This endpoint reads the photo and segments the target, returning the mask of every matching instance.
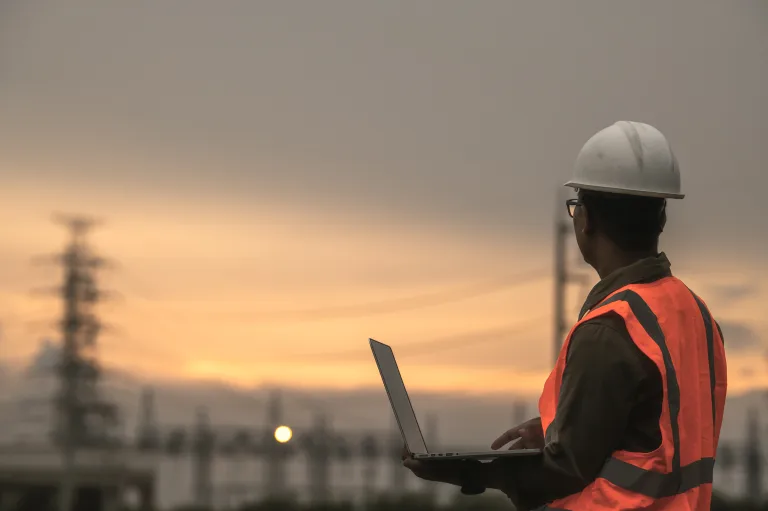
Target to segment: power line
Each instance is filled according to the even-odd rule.
[[[462,301],[494,293],[535,282],[549,277],[549,271],[541,270],[532,272],[510,275],[500,280],[487,281],[451,290],[419,294],[414,296],[383,300],[351,305],[323,307],[297,310],[240,312],[233,314],[239,317],[254,319],[326,320],[395,313],[436,306]]]
[[[548,319],[548,315],[541,315],[528,320],[499,328],[473,331],[430,339],[430,340],[399,344],[392,347],[397,350],[397,357],[410,357],[428,354],[433,354],[435,349],[442,351],[510,341],[508,336],[530,331],[532,327],[543,325]],[[331,352],[322,352],[310,354],[294,354],[285,356],[295,361],[302,360],[356,360],[370,357],[366,346],[361,348]]]
[[[434,353],[434,349],[438,349],[442,352],[447,350],[464,348],[509,341],[509,336],[531,331],[534,326],[542,326],[549,316],[540,316],[522,323],[518,323],[510,326],[495,329],[485,330],[479,333],[471,333],[445,337],[422,342],[405,344],[397,348],[399,356],[411,357]]]

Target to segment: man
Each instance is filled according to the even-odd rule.
[[[658,240],[666,221],[666,198],[682,198],[677,161],[665,136],[648,124],[621,121],[597,133],[583,147],[577,159],[573,179],[565,185],[577,189],[577,198],[566,201],[579,248],[585,261],[595,269],[601,280],[587,296],[578,321],[566,338],[539,401],[540,416],[506,432],[491,444],[496,450],[513,441],[513,447],[543,447],[541,457],[524,457],[471,465],[461,462],[420,462],[404,458],[404,465],[421,478],[460,485],[465,493],[481,493],[486,487],[504,490],[518,509],[587,510],[709,510],[711,501],[713,466],[723,415],[726,392],[726,365],[722,334],[704,302],[671,273],[669,259],[658,250]]]

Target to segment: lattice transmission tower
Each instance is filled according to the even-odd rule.
[[[99,386],[101,375],[97,354],[97,341],[101,328],[101,323],[96,314],[96,305],[106,295],[97,288],[96,271],[106,265],[106,261],[95,255],[87,241],[87,234],[95,221],[80,217],[57,216],[56,221],[68,228],[70,236],[64,252],[47,258],[63,267],[63,284],[54,291],[62,298],[63,309],[59,326],[61,334],[60,356],[55,368],[59,385],[54,401],[54,421],[52,433],[53,441],[61,449],[63,457],[63,468],[59,510],[66,511],[70,510],[74,489],[74,483],[70,476],[74,473],[75,453],[79,448],[102,448],[114,444],[118,417],[116,406],[102,397]]]

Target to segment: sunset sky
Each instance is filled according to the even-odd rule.
[[[0,9],[0,283],[1,358],[16,364],[35,353],[41,338],[56,336],[47,324],[60,314],[56,300],[33,297],[30,290],[59,282],[57,269],[32,266],[30,257],[63,249],[67,232],[50,221],[53,212],[81,213],[105,220],[92,235],[93,247],[120,266],[102,275],[101,284],[123,296],[100,310],[113,329],[100,340],[104,362],[154,378],[217,378],[241,384],[350,387],[381,384],[366,343],[368,336],[393,344],[411,389],[538,393],[551,363],[552,222],[566,211],[558,195],[581,145],[595,132],[621,118],[652,123],[670,138],[682,169],[685,200],[671,204],[663,245],[677,274],[708,301],[727,336],[730,388],[737,391],[768,385],[766,349],[768,175],[764,148],[768,135],[768,4],[760,0],[732,2],[464,2],[206,2],[50,2],[6,2]],[[573,287],[568,308],[573,317],[588,289]],[[577,264],[578,254],[571,240],[569,260]]]

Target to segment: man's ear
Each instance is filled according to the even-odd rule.
[[[666,223],[667,219],[666,212],[666,200],[665,200],[660,213],[659,226],[660,224],[660,232],[661,234],[664,230]]]

